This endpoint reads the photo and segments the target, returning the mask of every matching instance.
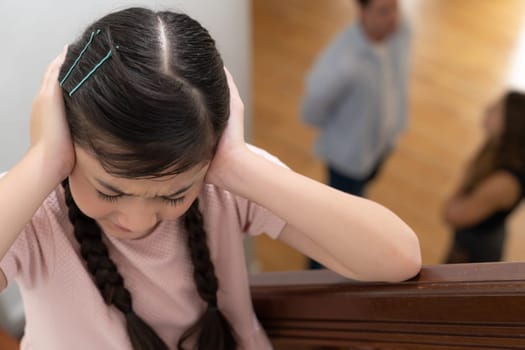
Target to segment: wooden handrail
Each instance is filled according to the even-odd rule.
[[[315,346],[342,346],[353,349],[424,350],[496,350],[525,349],[525,263],[487,263],[425,266],[417,277],[401,283],[370,283],[351,281],[327,270],[263,273],[251,277],[251,291],[256,313],[270,337],[277,344],[297,344]]]
[[[19,342],[6,332],[4,330],[0,329],[0,349],[3,350],[18,350],[19,348]]]

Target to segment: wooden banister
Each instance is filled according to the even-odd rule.
[[[4,330],[0,329],[0,349],[3,350],[17,350],[19,349],[19,345],[18,341],[11,336],[6,332]]]
[[[498,350],[525,349],[525,263],[487,263],[425,266],[417,277],[402,283],[367,283],[348,280],[327,270],[266,273],[251,276],[251,290],[256,314],[275,345],[335,346],[355,349],[422,350]]]

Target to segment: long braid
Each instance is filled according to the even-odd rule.
[[[130,292],[124,287],[124,281],[117,268],[114,262],[110,259],[107,248],[102,240],[102,234],[100,229],[96,222],[82,213],[73,200],[67,180],[62,183],[65,191],[65,200],[69,210],[69,218],[74,227],[74,235],[80,245],[80,252],[86,263],[88,270],[93,277],[94,281],[104,300],[107,305],[113,305],[124,314],[126,322],[127,331],[134,350],[168,350],[167,346],[151,327],[135,313]]]
[[[183,334],[178,344],[178,350],[184,350],[183,345],[186,340],[196,335],[196,349],[201,350],[232,350],[236,349],[236,343],[231,326],[220,310],[218,309],[217,300],[218,280],[215,274],[214,266],[211,260],[203,218],[198,206],[198,199],[196,199],[184,216],[183,220],[185,228],[187,232],[187,241],[190,254],[194,269],[193,275],[199,295],[208,305],[206,310],[201,316],[198,321]]]

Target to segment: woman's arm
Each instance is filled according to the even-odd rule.
[[[468,193],[463,193],[459,191],[446,202],[444,209],[444,220],[455,229],[459,229],[475,225],[496,212],[502,210],[510,209],[520,198],[521,190],[520,183],[513,175],[506,171],[500,170],[489,176],[484,180],[473,190]]]

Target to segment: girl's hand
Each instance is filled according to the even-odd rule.
[[[58,81],[58,74],[67,53],[67,46],[62,53],[48,66],[39,91],[33,102],[30,125],[30,134],[31,148],[39,148],[43,153],[44,161],[49,165],[50,169],[54,170],[61,180],[68,176],[73,168],[75,163],[75,156],[74,149],[66,119],[64,104],[61,88]]]
[[[244,136],[244,106],[236,86],[231,75],[225,67],[225,70],[230,91],[230,114],[227,126],[219,142],[217,151],[212,161],[206,177],[206,181],[224,188],[227,181],[229,172],[234,162],[239,162],[246,155],[246,151],[249,151],[245,143]]]

